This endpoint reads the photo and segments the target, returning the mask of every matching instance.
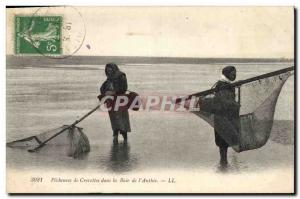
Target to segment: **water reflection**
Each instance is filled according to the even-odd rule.
[[[217,165],[217,172],[222,173],[239,173],[248,169],[248,167],[245,162],[242,162],[238,157],[236,154],[232,154],[230,160],[231,160],[228,165],[224,165],[220,164]]]
[[[217,172],[221,173],[225,173],[229,172],[230,168],[230,166],[229,165],[219,164],[217,167]]]
[[[120,143],[114,143],[116,142],[112,143],[112,144],[109,156],[108,164],[107,165],[107,169],[116,172],[124,172],[129,171],[133,169],[137,166],[137,158],[135,154],[130,152],[130,144],[126,142]]]

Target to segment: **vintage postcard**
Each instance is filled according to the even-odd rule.
[[[295,115],[294,32],[295,12],[293,7],[132,7],[97,7],[50,6],[46,7],[6,7],[6,188],[8,193],[163,193],[171,194],[182,193],[190,194],[245,193],[293,194],[295,190]]]

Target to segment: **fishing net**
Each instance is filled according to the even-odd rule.
[[[42,145],[45,141],[49,140],[45,145],[39,149],[42,151],[49,150],[50,148],[54,148],[59,151],[64,153],[69,156],[75,158],[79,157],[81,154],[86,153],[90,151],[90,146],[88,138],[83,132],[82,128],[75,126],[62,125],[61,127],[47,131],[37,135],[14,141],[7,143],[8,147],[30,150],[34,149]]]
[[[270,135],[273,123],[276,104],[279,95],[284,84],[289,76],[293,74],[293,71],[289,70],[276,75],[268,76],[261,78],[254,79],[234,87],[236,96],[236,102],[240,103],[239,112],[239,117],[234,120],[229,119],[225,116],[219,115],[215,109],[218,109],[214,93],[198,96],[198,102],[195,106],[199,107],[201,111],[193,111],[193,113],[208,122],[218,133],[235,151],[240,152],[254,149],[264,146]],[[215,118],[218,117],[218,121],[221,121],[221,125],[215,125]]]

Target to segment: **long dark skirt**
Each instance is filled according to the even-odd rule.
[[[217,146],[226,146],[226,145],[230,146],[234,146],[239,145],[239,119],[238,117],[234,118],[231,118],[227,116],[217,115],[215,113],[214,118],[215,140]]]
[[[131,132],[130,122],[129,119],[129,115],[128,110],[122,110],[117,111],[108,111],[110,119],[112,128],[113,131],[117,131],[119,130],[127,132]]]
[[[229,146],[225,140],[219,135],[217,131],[215,131],[215,144],[219,147],[224,147],[222,148],[226,147],[230,147]]]

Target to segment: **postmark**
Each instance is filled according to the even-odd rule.
[[[85,37],[85,25],[82,16],[78,10],[69,6],[65,6],[61,7],[40,7],[32,15],[15,15],[15,31],[14,35],[15,45],[15,55],[42,55],[53,58],[64,58],[75,54],[81,47]]]

